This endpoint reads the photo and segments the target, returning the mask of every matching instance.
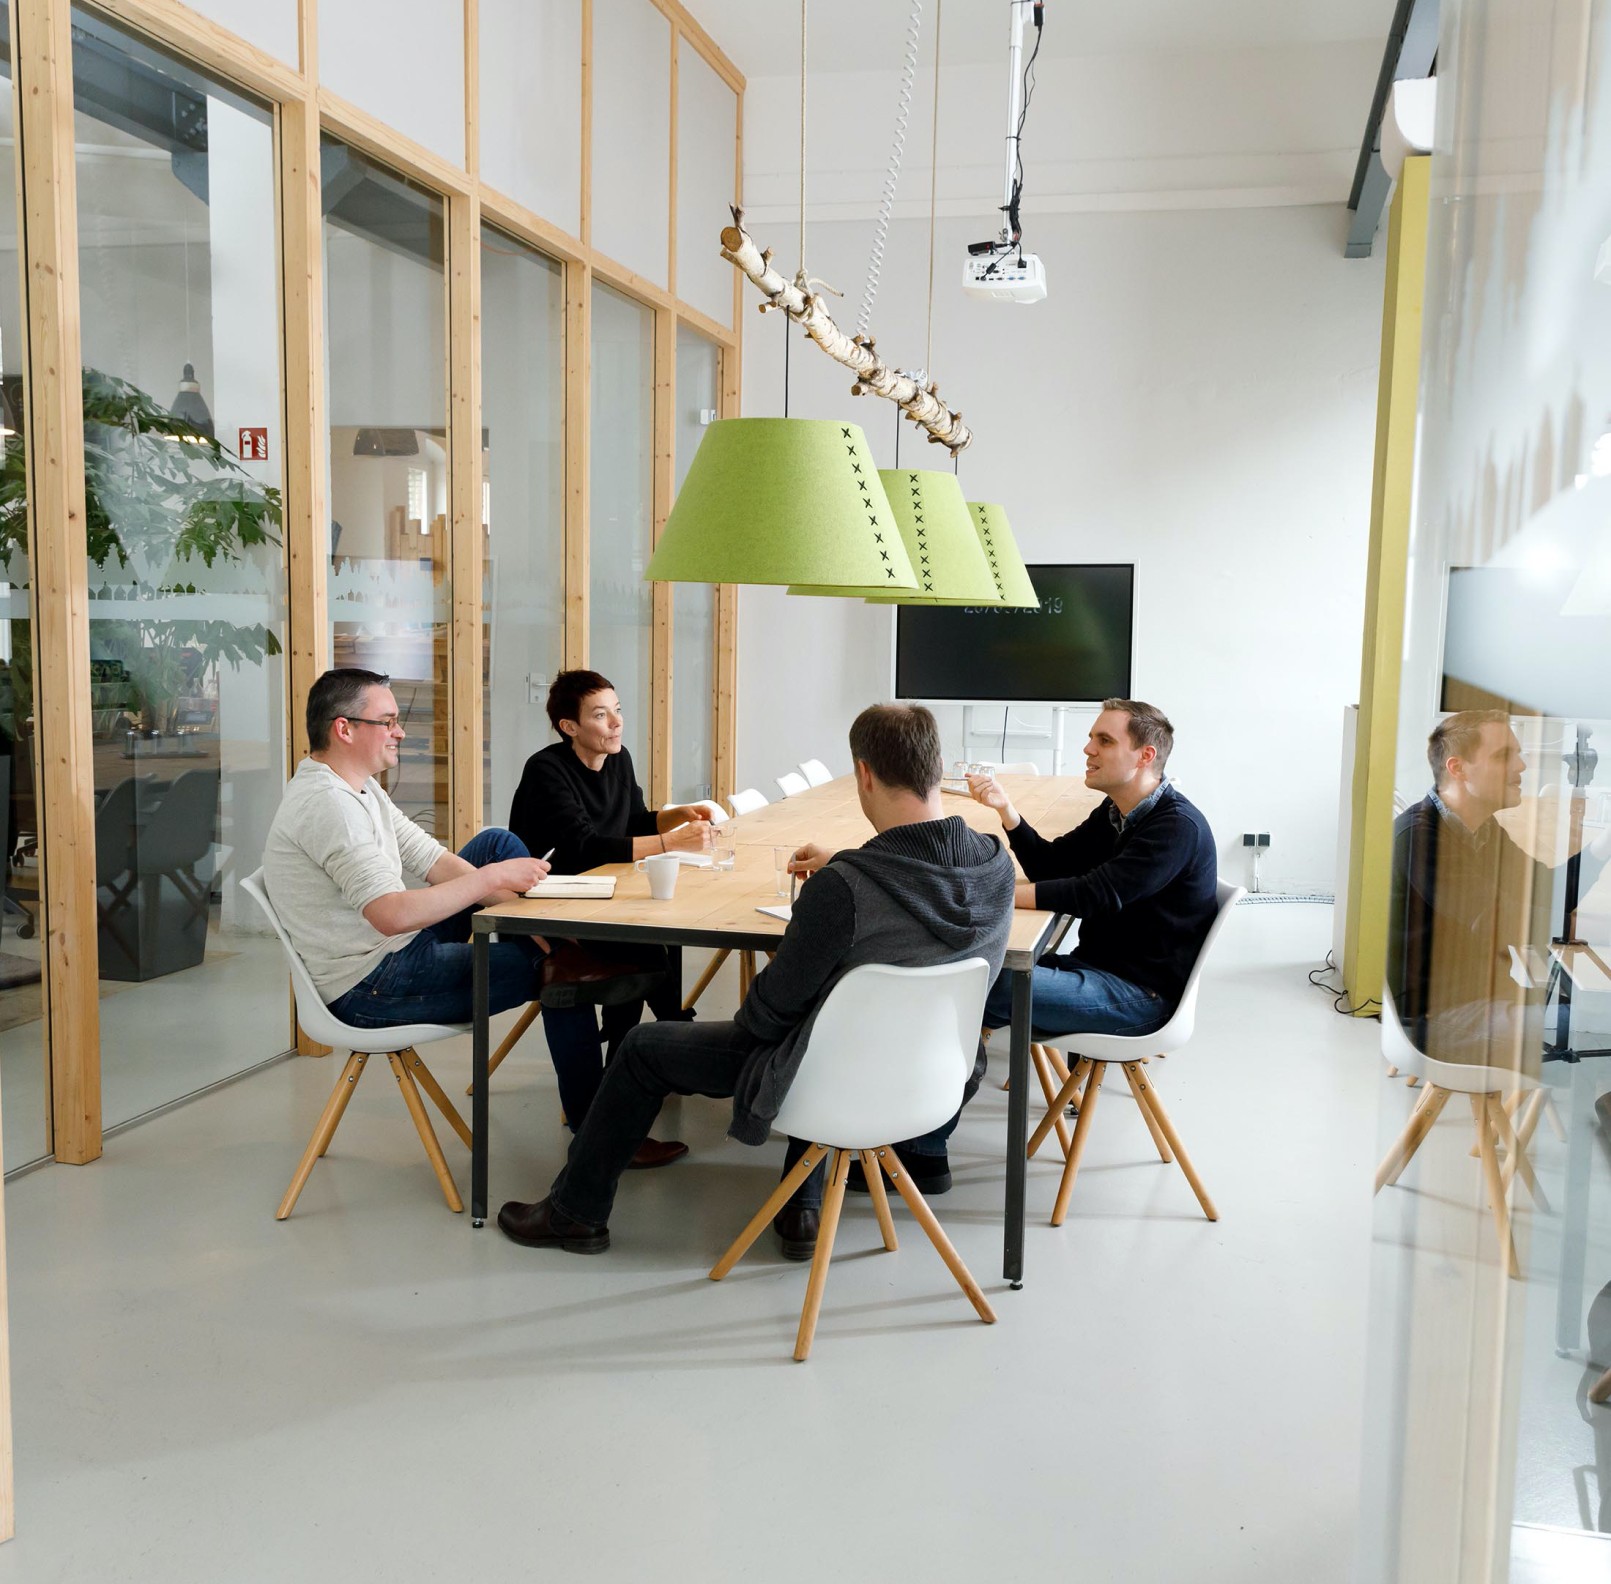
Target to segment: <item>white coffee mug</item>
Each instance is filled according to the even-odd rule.
[[[669,900],[673,898],[681,864],[677,857],[671,854],[656,854],[636,862],[634,868],[648,875],[651,896],[657,900]]]

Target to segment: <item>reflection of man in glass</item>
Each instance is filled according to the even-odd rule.
[[[1547,940],[1548,871],[1531,859],[1493,817],[1520,802],[1525,760],[1507,715],[1501,710],[1467,710],[1446,717],[1430,734],[1427,753],[1434,776],[1434,790],[1395,821],[1392,900],[1387,978],[1406,1034],[1419,1049],[1436,1060],[1515,1068],[1523,1058],[1526,993],[1512,972],[1512,947]]]

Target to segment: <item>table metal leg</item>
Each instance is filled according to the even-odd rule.
[[[1571,1083],[1567,1108],[1568,1147],[1561,1235],[1560,1271],[1557,1296],[1556,1347],[1561,1354],[1575,1351],[1583,1344],[1584,1295],[1590,1183],[1597,1119],[1593,1104],[1595,1089],[1588,1062],[1580,1061],[1571,1065]]]
[[[473,994],[472,1067],[473,1093],[472,1098],[471,1223],[476,1229],[484,1226],[487,1212],[488,1182],[489,1078],[489,1013],[490,935],[487,931],[472,931],[472,990]]]
[[[1004,1242],[1004,1276],[1014,1290],[1022,1287],[1025,1217],[1031,1028],[1032,1006],[1032,969],[1012,971],[1012,1017],[1009,1047],[1009,1089]]]

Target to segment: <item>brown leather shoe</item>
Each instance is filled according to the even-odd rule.
[[[669,1164],[688,1154],[688,1146],[683,1142],[674,1140],[660,1141],[649,1138],[640,1145],[629,1162],[627,1169],[652,1169]]]
[[[500,1229],[513,1241],[531,1247],[558,1247],[576,1254],[597,1254],[609,1249],[610,1238],[607,1226],[592,1226],[576,1221],[556,1210],[548,1198],[533,1203],[507,1202],[500,1209],[497,1219]]]
[[[786,1204],[774,1219],[773,1226],[779,1237],[782,1257],[792,1261],[806,1261],[814,1258],[820,1229],[820,1212],[814,1208],[805,1208]]]

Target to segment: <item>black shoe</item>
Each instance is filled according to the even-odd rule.
[[[513,1241],[531,1247],[558,1247],[576,1254],[599,1254],[610,1248],[610,1238],[607,1226],[591,1226],[574,1220],[558,1211],[547,1198],[531,1204],[511,1201],[502,1205],[497,1218],[500,1229]]]
[[[773,1227],[779,1237],[782,1257],[792,1261],[808,1261],[814,1257],[819,1233],[820,1215],[818,1209],[787,1205],[774,1217]]]
[[[915,1187],[925,1199],[945,1194],[952,1188],[953,1181],[949,1168],[948,1155],[921,1155],[903,1151],[897,1147],[894,1154]],[[870,1192],[861,1163],[857,1160],[852,1162],[847,1173],[846,1186],[850,1191],[865,1194]],[[896,1193],[895,1187],[886,1180],[886,1193]]]

